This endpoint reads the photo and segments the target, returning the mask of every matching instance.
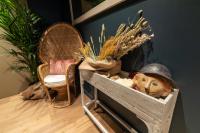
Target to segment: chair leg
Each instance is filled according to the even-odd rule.
[[[68,101],[69,105],[71,104],[71,100],[70,91],[70,87],[68,83],[67,84],[67,91],[68,95],[67,93],[68,97]]]
[[[66,97],[64,98],[68,98],[64,100],[64,99],[61,101],[53,101],[53,107],[58,108],[63,108],[68,106],[71,105],[71,101],[70,88],[68,82],[67,85],[64,87],[66,87],[65,91],[67,91]],[[62,89],[61,93],[63,91]]]
[[[73,88],[74,92],[74,96],[77,97],[77,90],[75,81],[74,80]]]
[[[52,104],[52,100],[47,87],[43,85],[44,90],[48,98],[48,99]]]

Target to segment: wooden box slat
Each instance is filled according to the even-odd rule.
[[[172,116],[173,114],[173,110],[175,105],[178,92],[178,90],[174,88],[174,92],[173,92],[164,99],[158,99],[148,95],[140,92],[131,88],[127,87],[112,80],[103,75],[90,71],[86,70],[81,70],[81,77],[86,81],[105,94],[123,106],[129,110],[134,113],[147,124],[150,133],[151,132],[168,132],[171,121]]]

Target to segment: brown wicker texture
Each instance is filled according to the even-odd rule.
[[[44,33],[40,43],[39,54],[39,56],[42,62],[45,63],[47,62],[48,63],[50,59],[58,60],[61,59],[69,59],[74,57],[74,52],[78,52],[80,47],[82,46],[82,40],[79,34],[73,27],[69,25],[64,23],[59,23],[61,24],[56,24],[47,29]]]
[[[60,99],[62,94],[64,97],[63,93],[66,92],[66,97],[67,95],[68,101],[67,106],[71,104],[70,95],[70,86],[74,87],[75,94],[76,96],[75,76],[75,67],[79,62],[79,60],[76,60],[76,63],[70,65],[66,71],[66,84],[59,85],[53,86],[55,85],[50,86],[46,86],[43,81],[45,76],[48,75],[49,71],[49,63],[50,59],[56,60],[69,59],[76,59],[74,55],[75,55],[75,52],[78,52],[80,47],[83,45],[82,40],[80,35],[71,25],[63,23],[59,23],[52,26],[47,29],[44,33],[41,39],[39,49],[39,56],[41,60],[44,64],[40,65],[38,68],[38,72],[39,78],[43,85],[48,96],[50,101],[52,101],[47,88],[51,88],[58,91],[58,97],[60,91]],[[71,70],[74,73],[73,78],[73,80],[69,80],[68,76]]]

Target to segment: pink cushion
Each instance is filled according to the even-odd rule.
[[[74,59],[69,59],[67,60],[50,60],[50,74],[54,75],[65,74],[66,74],[67,67],[75,62]]]

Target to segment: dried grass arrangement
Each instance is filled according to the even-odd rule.
[[[121,60],[119,59],[130,51],[135,49],[141,46],[145,42],[149,40],[153,37],[150,26],[148,22],[143,16],[143,11],[141,10],[139,11],[138,11],[136,23],[129,23],[128,25],[124,24],[121,24],[118,28],[115,35],[106,40],[105,33],[105,27],[106,26],[102,25],[101,35],[100,33],[99,41],[100,47],[101,45],[100,51],[98,55],[95,53],[93,40],[90,36],[91,42],[86,43],[85,46],[80,49],[81,55],[85,58],[88,63],[94,66],[99,63],[104,64],[105,68],[105,64],[109,64],[111,62]]]

